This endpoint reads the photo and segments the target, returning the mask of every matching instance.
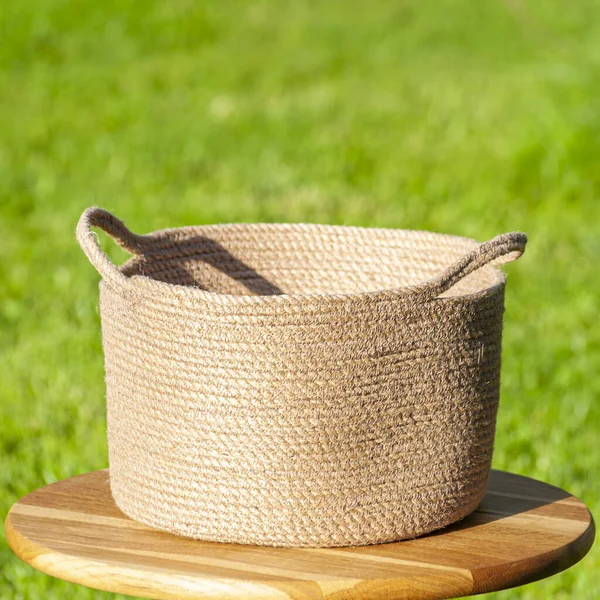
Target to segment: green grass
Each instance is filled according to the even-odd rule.
[[[0,4],[0,514],[31,488],[106,465],[103,370],[97,306],[97,276],[74,241],[74,226],[83,208],[94,203],[112,210],[140,233],[167,226],[232,221],[305,221],[429,229],[485,239],[503,231],[525,230],[531,238],[525,258],[510,267],[504,345],[502,396],[494,466],[546,480],[579,496],[600,515],[600,330],[597,323],[600,294],[600,4],[591,0],[572,3],[521,0],[397,2],[387,0],[210,2],[175,0],[169,2],[23,0]],[[57,600],[114,597],[46,577],[13,558],[3,539],[0,543],[0,599]],[[546,581],[488,596],[499,599],[600,598],[600,550],[595,549],[579,566]]]

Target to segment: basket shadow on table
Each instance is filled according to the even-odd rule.
[[[542,498],[539,489],[530,489],[536,484],[529,478],[514,474],[496,470],[492,470],[486,495],[475,511],[460,521],[447,527],[433,532],[422,537],[432,537],[446,534],[453,531],[465,530],[485,525],[521,514],[536,512],[536,516],[546,513],[551,517],[552,511],[552,505],[562,500],[568,499],[572,496],[563,490],[549,485],[544,485]]]

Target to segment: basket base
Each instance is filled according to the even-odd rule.
[[[396,597],[432,600],[494,591],[534,581],[570,567],[587,553],[594,539],[593,519],[583,503],[558,488],[520,476],[493,470],[485,498],[477,510],[461,522],[446,529],[418,539],[373,546],[328,549],[270,548],[195,541],[156,531],[127,518],[115,505],[110,493],[108,470],[85,474],[49,485],[29,494],[13,506],[6,519],[6,537],[15,554],[34,567],[53,576],[98,589],[159,599],[226,598],[368,598],[389,599]]]

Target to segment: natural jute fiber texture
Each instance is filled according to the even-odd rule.
[[[110,480],[115,503],[130,517],[158,529],[203,540],[276,546],[343,546],[382,543],[420,535],[457,521],[474,510],[484,495],[491,463],[498,399],[505,276],[496,265],[519,257],[527,241],[522,233],[504,234],[482,244],[465,238],[422,232],[318,225],[242,224],[189,227],[136,236],[107,211],[94,208],[84,211],[76,233],[81,246],[101,276],[100,301],[107,388]],[[102,251],[90,227],[101,227],[134,257],[117,268]]]

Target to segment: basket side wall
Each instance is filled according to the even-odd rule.
[[[417,536],[456,521],[475,509],[485,490],[491,462],[498,401],[504,288],[500,286],[487,295],[464,298],[441,298],[415,307],[400,296],[363,297],[351,303],[284,312],[259,307],[226,312],[213,305],[152,297],[132,287],[121,289],[101,283],[101,312],[106,371],[111,488],[117,504],[128,516],[162,530],[205,540],[283,546],[336,546],[370,544]]]

